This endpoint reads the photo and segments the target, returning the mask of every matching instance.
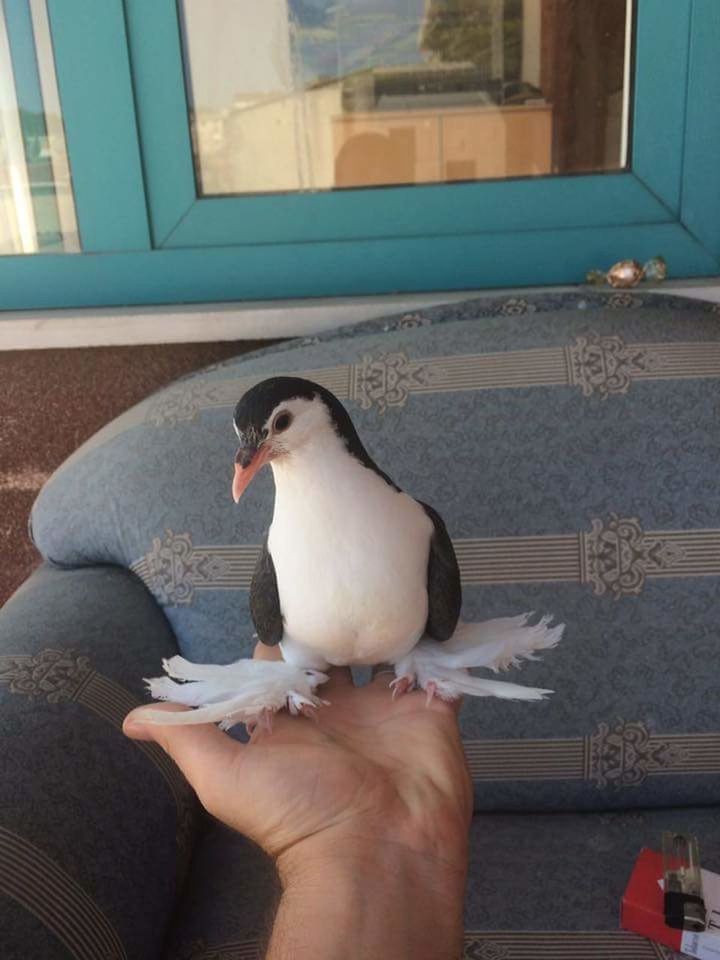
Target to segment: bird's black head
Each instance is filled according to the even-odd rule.
[[[233,483],[233,496],[236,503],[254,476],[264,464],[281,456],[290,455],[321,432],[332,433],[344,442],[349,452],[368,465],[372,464],[359,439],[349,415],[337,398],[327,388],[308,380],[287,376],[267,379],[255,385],[243,395],[235,408],[233,420],[240,444],[235,460],[235,475]]]

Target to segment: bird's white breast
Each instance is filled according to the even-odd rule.
[[[380,477],[351,456],[335,435],[273,463],[276,489],[275,509],[268,544],[275,568],[285,631],[284,650],[287,643],[316,654],[331,664],[368,664],[402,657],[414,646],[423,632],[427,617],[427,569],[432,523],[418,503],[404,493],[397,492]]]

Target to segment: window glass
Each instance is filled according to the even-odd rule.
[[[620,170],[626,166],[628,152],[632,0],[408,0],[179,0],[199,194],[209,195],[329,189],[396,184],[435,183]]]

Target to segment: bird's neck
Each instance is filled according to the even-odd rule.
[[[357,496],[359,488],[377,484],[387,486],[380,477],[349,453],[342,439],[334,433],[327,433],[311,437],[298,449],[271,462],[276,489],[275,512],[276,519],[286,510],[312,510],[314,503],[326,511],[331,503],[336,504]]]

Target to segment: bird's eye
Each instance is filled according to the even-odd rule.
[[[273,423],[273,430],[277,433],[285,431],[289,427],[292,422],[292,416],[288,411],[283,411],[277,415]]]

